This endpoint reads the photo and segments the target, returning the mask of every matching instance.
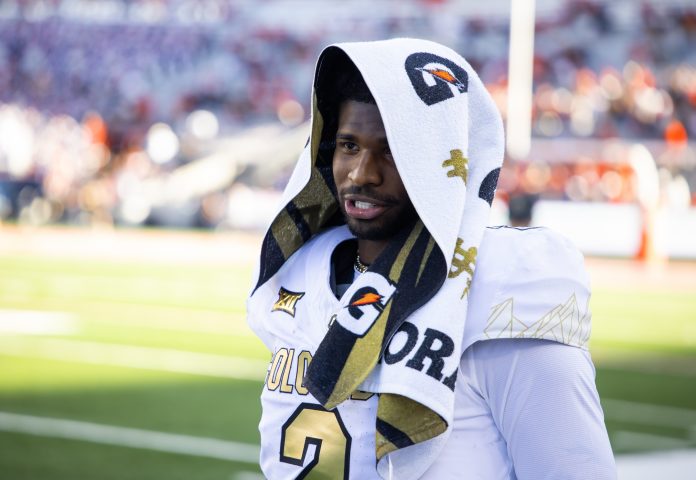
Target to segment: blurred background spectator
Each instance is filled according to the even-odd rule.
[[[431,38],[456,48],[477,70],[506,117],[509,1],[461,2],[450,0],[321,2],[317,0],[255,2],[238,0],[6,0],[0,3],[0,221],[31,224],[72,223],[103,226],[128,225],[256,229],[266,224],[308,131],[310,82],[315,60],[322,47],[332,42],[406,36]],[[696,132],[696,28],[696,4],[677,0],[568,0],[561,2],[537,0],[534,77],[532,150],[526,159],[507,162],[500,179],[497,203],[512,214],[518,198],[546,200],[638,204],[640,192],[632,155],[634,143],[643,144],[655,163],[661,205],[678,210],[696,206],[696,154],[691,140]]]
[[[510,225],[514,227],[526,227],[530,225],[532,221],[534,204],[536,203],[537,199],[536,195],[525,193],[519,194],[511,194],[508,200],[508,213]]]

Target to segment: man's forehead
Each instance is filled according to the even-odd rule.
[[[378,108],[375,104],[362,102],[351,100],[346,100],[341,105],[339,112],[339,129],[347,128],[348,129],[356,129],[360,130],[367,129],[376,130],[374,131],[384,134],[384,125]]]

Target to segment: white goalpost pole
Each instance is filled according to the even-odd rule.
[[[511,4],[508,85],[506,134],[507,138],[507,150],[510,157],[518,159],[524,158],[529,154],[531,143],[532,85],[535,17],[535,0],[510,0]]]

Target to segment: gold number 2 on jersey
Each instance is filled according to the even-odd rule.
[[[329,411],[317,404],[302,403],[289,418],[282,428],[280,447],[280,461],[300,466],[304,464],[309,446],[315,445],[315,456],[296,478],[310,480],[337,480],[349,478],[349,464],[351,439],[338,411]]]

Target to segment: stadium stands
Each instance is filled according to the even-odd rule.
[[[258,125],[281,122],[289,130],[309,117],[308,82],[318,50],[333,41],[419,35],[449,44],[464,54],[481,74],[505,116],[508,35],[507,2],[494,1],[474,9],[452,1],[389,2],[367,10],[362,0],[347,5],[330,2],[293,2],[306,15],[289,17],[288,4],[279,0],[266,2],[170,0],[164,2],[59,0],[52,2],[3,2],[0,11],[0,149],[0,217],[32,223],[171,224],[176,215],[157,215],[143,200],[142,187],[151,179],[165,179],[183,166],[210,155],[228,139]],[[522,192],[555,199],[621,202],[636,201],[627,153],[632,142],[646,143],[660,168],[661,179],[676,205],[696,205],[696,153],[690,140],[696,133],[696,55],[690,47],[696,37],[696,8],[685,1],[643,2],[640,10],[627,1],[596,1],[538,2],[534,75],[533,150],[526,162],[510,163],[502,175],[499,198]],[[183,216],[172,224],[216,227],[230,215],[218,211],[233,209],[232,195],[243,181],[251,190],[260,186],[252,164],[244,166],[228,182],[172,208]],[[170,159],[155,162],[151,127],[164,122],[176,135]],[[220,127],[215,138],[199,138],[191,128],[191,113],[203,110],[213,114]],[[283,165],[263,187],[283,185]],[[235,163],[234,154],[225,161]]]

